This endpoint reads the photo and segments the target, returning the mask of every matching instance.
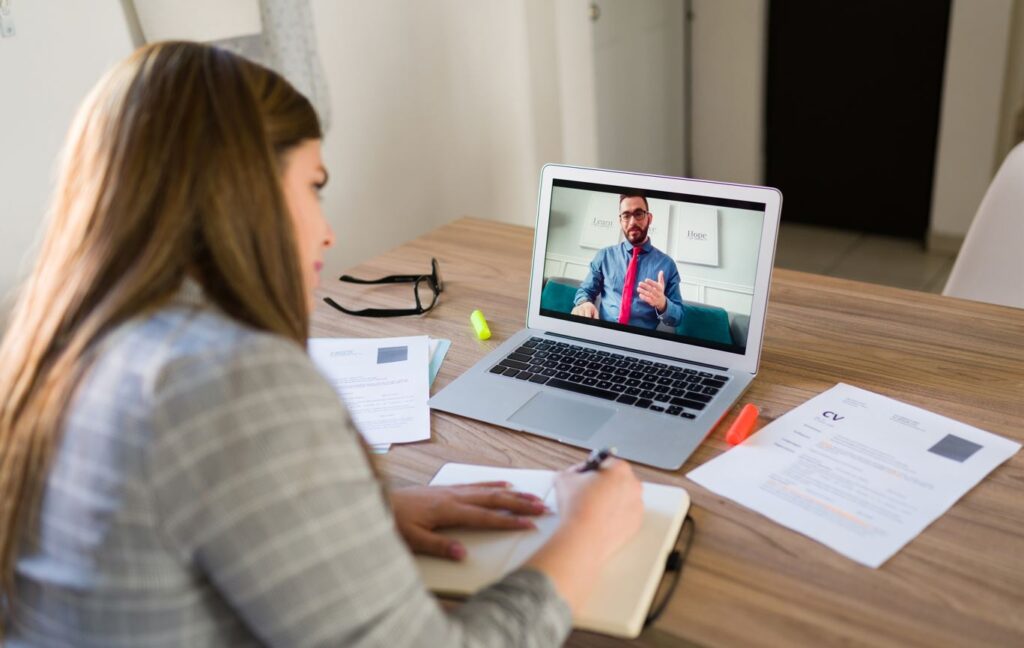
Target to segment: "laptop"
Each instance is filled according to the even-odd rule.
[[[745,391],[758,371],[781,206],[782,193],[772,188],[547,164],[541,175],[526,325],[428,401],[432,408],[588,449],[613,446],[621,458],[664,469],[678,470]]]

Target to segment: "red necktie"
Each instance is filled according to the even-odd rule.
[[[622,293],[621,305],[619,319],[619,324],[628,324],[629,322],[633,297],[636,287],[637,265],[638,259],[641,249],[640,247],[634,247],[632,257],[626,272]]]

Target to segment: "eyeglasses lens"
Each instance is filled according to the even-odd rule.
[[[427,311],[435,305],[437,298],[437,291],[434,290],[431,277],[425,276],[417,280],[415,286],[417,306]]]

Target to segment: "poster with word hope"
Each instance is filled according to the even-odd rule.
[[[686,203],[675,206],[675,233],[674,258],[679,262],[719,267],[719,241],[718,210],[715,206],[699,205]]]

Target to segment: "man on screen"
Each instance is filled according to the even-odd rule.
[[[671,327],[676,327],[682,318],[683,307],[679,289],[680,278],[674,259],[653,247],[648,236],[648,231],[653,220],[646,197],[640,192],[620,195],[619,208],[620,225],[626,240],[619,244],[599,250],[590,264],[589,272],[575,295],[573,315],[616,322],[632,326],[655,329],[661,321]],[[600,299],[599,309],[594,303],[599,295]]]

